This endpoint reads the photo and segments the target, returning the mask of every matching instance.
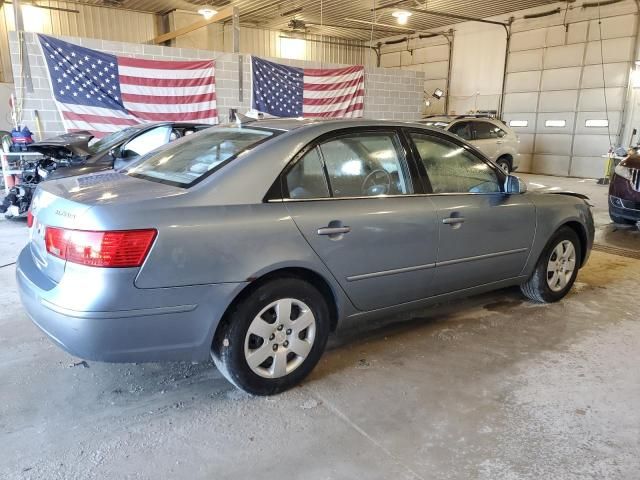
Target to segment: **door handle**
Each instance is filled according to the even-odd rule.
[[[444,218],[442,221],[443,224],[450,225],[456,225],[464,223],[465,219],[464,217],[447,217],[449,218]]]
[[[334,236],[349,233],[352,229],[348,226],[343,226],[341,227],[323,227],[318,229],[317,232],[318,235]]]

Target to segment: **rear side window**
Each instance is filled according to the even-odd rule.
[[[293,167],[286,176],[286,181],[290,199],[302,199],[325,198],[330,196],[328,187],[318,147],[315,147],[302,157]]]
[[[168,144],[164,147],[150,153],[126,171],[130,175],[182,187],[189,187],[239,154],[274,135],[273,131],[238,127],[229,127],[224,126],[210,128]]]
[[[415,144],[422,162],[426,170],[434,193],[496,193],[501,191],[499,178],[493,168],[464,148],[447,141],[427,135],[411,132],[411,137]]]
[[[453,125],[449,130],[451,132],[466,140],[471,140],[473,135],[472,131],[471,122],[460,122]]]
[[[499,127],[489,122],[474,122],[473,121],[477,140],[495,139],[504,137],[507,133]]]
[[[168,143],[171,127],[169,126],[160,126],[145,132],[126,143],[122,153],[126,152],[129,154],[123,156],[139,156],[144,155],[155,149]]]

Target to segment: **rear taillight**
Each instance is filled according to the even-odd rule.
[[[29,209],[27,213],[27,224],[28,228],[31,228],[33,225],[34,221],[34,217],[30,209]]]
[[[70,262],[88,266],[117,268],[138,267],[142,265],[158,232],[154,229],[119,231],[90,231],[72,230],[53,227],[46,227],[45,234],[46,251],[52,255]]]

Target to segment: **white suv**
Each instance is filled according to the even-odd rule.
[[[488,117],[464,116],[432,116],[419,121],[419,123],[444,129],[459,136],[473,145],[481,151],[491,160],[507,172],[516,171],[519,165],[519,137],[502,121]]]

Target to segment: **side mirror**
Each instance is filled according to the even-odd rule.
[[[505,193],[510,194],[521,194],[527,192],[527,184],[518,177],[514,175],[507,175],[505,182]]]

